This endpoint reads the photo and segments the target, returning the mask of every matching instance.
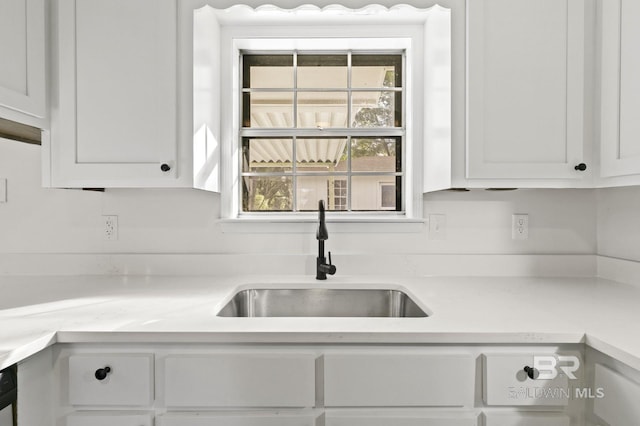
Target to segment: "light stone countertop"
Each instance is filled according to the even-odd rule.
[[[263,277],[251,276],[188,276],[0,276],[0,369],[11,365],[55,343],[103,342],[198,343],[212,342],[337,343],[541,344],[584,343],[640,370],[640,288],[599,278],[434,277],[335,276],[322,283],[309,276],[284,275]],[[317,287],[333,288],[401,288],[432,315],[426,318],[225,318],[215,315],[238,289],[256,287]]]

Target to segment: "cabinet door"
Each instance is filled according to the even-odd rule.
[[[597,395],[594,400],[593,409],[594,413],[600,418],[613,426],[619,426],[637,424],[640,414],[640,406],[637,404],[640,399],[640,384],[633,381],[619,373],[612,370],[600,364],[595,364],[595,370],[594,389]]]
[[[175,0],[61,0],[58,5],[57,28],[59,41],[55,52],[58,75],[56,102],[52,116],[51,153],[51,186],[82,187],[135,187],[176,186],[177,168],[177,62],[177,6]]]
[[[289,413],[285,412],[273,413],[239,412],[232,413],[207,413],[179,414],[166,414],[157,418],[157,426],[316,426],[318,414],[310,413]]]
[[[485,413],[485,425],[490,426],[570,426],[570,418],[567,416],[562,414],[542,413]]]
[[[584,36],[585,8],[583,0],[475,0],[468,2],[468,116],[467,143],[467,178],[502,179],[552,179],[583,178],[584,172],[576,171],[575,166],[583,161],[583,127]],[[511,180],[506,185],[518,185]]]
[[[0,5],[0,56],[1,60],[0,73],[0,117],[38,127],[45,127],[42,119],[46,118],[45,55],[45,0],[1,0]]]
[[[135,414],[123,412],[92,412],[90,413],[76,413],[69,415],[66,419],[66,426],[112,426],[116,425],[121,426],[152,426],[152,416],[149,414]]]
[[[637,22],[640,18],[640,3],[636,0],[602,0],[602,8],[601,117],[601,177],[609,177],[640,174],[640,57],[637,52],[640,41],[640,27]]]

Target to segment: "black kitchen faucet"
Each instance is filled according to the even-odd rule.
[[[326,263],[327,260],[324,253],[324,241],[328,239],[328,233],[325,222],[325,210],[324,201],[320,199],[318,208],[319,216],[319,224],[316,236],[319,243],[319,249],[316,264],[317,264],[316,279],[321,280],[327,280],[327,274],[333,275],[336,271],[336,267],[331,262],[331,253],[328,251],[329,263]]]

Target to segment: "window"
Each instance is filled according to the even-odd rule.
[[[404,113],[405,88],[403,75],[404,51],[355,51],[323,53],[311,51],[295,51],[278,53],[241,51],[241,122],[239,139],[241,144],[241,208],[243,213],[266,212],[300,212],[317,210],[318,200],[324,199],[328,210],[344,212],[404,211],[403,188],[405,177],[403,150],[406,135]]]
[[[305,200],[326,198],[328,206],[333,190],[334,198],[328,220],[350,229],[355,222],[365,230],[370,223],[386,223],[389,229],[417,229],[412,225],[422,221],[423,193],[451,187],[454,174],[452,157],[464,149],[464,88],[465,0],[448,0],[445,6],[424,7],[424,2],[417,0],[386,5],[364,4],[353,10],[350,2],[339,2],[329,7],[308,5],[287,9],[289,2],[278,1],[271,3],[258,1],[240,5],[232,2],[214,2],[194,11],[188,3],[181,2],[184,30],[181,51],[193,55],[193,61],[185,61],[180,73],[186,89],[193,85],[193,111],[187,95],[180,99],[188,103],[180,110],[186,124],[192,119],[194,127],[184,126],[185,137],[193,137],[194,155],[193,175],[195,187],[220,193],[220,219],[229,232],[279,230],[308,232],[308,224],[316,219],[312,212],[306,212]],[[298,83],[297,71],[344,75],[344,66],[357,74],[358,69],[389,64],[362,64],[359,68],[355,62],[386,55],[402,57],[399,85],[354,87],[347,72],[346,83],[318,87],[302,78]],[[393,105],[393,122],[376,121],[378,127],[355,126],[349,119],[361,105],[373,111],[372,105],[354,104],[353,94],[391,92],[399,110]],[[358,140],[378,140],[377,147],[395,147],[396,153],[382,171],[364,172],[353,169],[355,157],[349,157],[349,151]],[[293,157],[300,145],[317,145],[314,140],[324,140],[325,146],[342,148],[342,161],[333,162],[334,172],[326,172],[330,162]],[[298,115],[328,99],[348,117],[342,126],[324,116],[306,115],[303,120]],[[252,112],[269,104],[273,110],[280,108],[279,116],[252,117]],[[365,190],[355,188],[368,174],[380,177]],[[272,83],[259,88],[258,74],[272,72]],[[379,183],[393,184],[393,190],[386,188],[384,208]],[[375,205],[358,207],[359,197],[375,201]],[[309,181],[315,173],[324,178],[319,182]],[[400,168],[388,170],[395,160]],[[244,82],[247,66],[249,83]],[[321,63],[313,62],[323,55]],[[272,151],[259,151],[270,146]]]

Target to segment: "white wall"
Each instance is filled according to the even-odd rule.
[[[640,261],[640,187],[625,187],[601,189],[597,190],[597,234],[598,248],[597,253],[601,255],[636,261]]]
[[[104,193],[74,190],[44,189],[40,186],[40,147],[0,139],[0,176],[8,180],[8,203],[0,203],[0,253],[228,253],[311,254],[316,252],[316,242],[313,234],[246,234],[221,232],[217,219],[220,199],[218,195],[189,189],[155,190],[108,190]],[[379,233],[375,234],[330,232],[329,249],[337,253],[475,253],[506,254],[517,253],[554,254],[559,253],[596,254],[596,214],[594,190],[525,190],[492,192],[479,190],[464,193],[444,192],[425,195],[424,214],[445,214],[447,223],[445,240],[430,240],[425,226],[423,232],[401,234]],[[530,239],[526,241],[511,241],[511,217],[512,213],[528,213],[530,218]],[[119,215],[119,240],[103,241],[101,215]],[[640,258],[640,249],[635,254]]]

